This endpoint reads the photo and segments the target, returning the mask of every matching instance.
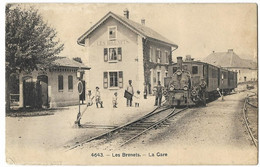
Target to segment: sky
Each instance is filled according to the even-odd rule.
[[[130,19],[140,23],[141,19],[146,19],[146,25],[167,38],[180,47],[173,53],[173,57],[190,55],[196,59],[202,59],[207,56],[213,51],[218,52],[224,52],[231,49],[243,58],[252,59],[257,57],[257,19],[256,4],[125,4],[107,4],[101,3],[97,4],[93,3],[87,4],[32,4],[42,15],[45,21],[58,32],[58,38],[65,44],[65,48],[60,56],[65,56],[70,58],[75,57],[80,57],[84,56],[84,47],[77,44],[77,39],[100,19],[110,11],[123,16],[123,10],[127,8],[130,12]]]

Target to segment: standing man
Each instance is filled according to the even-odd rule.
[[[96,100],[96,107],[99,108],[98,105],[99,103],[100,105],[100,107],[103,108],[103,103],[101,99],[101,96],[99,91],[99,87],[96,87],[96,92],[95,96]]]
[[[207,84],[204,79],[205,78],[202,78],[200,84],[200,96],[202,100],[203,106],[206,106],[206,92]]]
[[[159,105],[159,108],[161,105],[162,95],[163,91],[163,87],[161,85],[160,81],[158,81],[158,85],[157,85],[155,94],[156,96],[155,102],[155,106]],[[159,104],[158,103],[159,101]]]
[[[147,85],[148,84],[144,83],[144,99],[147,99]]]
[[[134,90],[132,84],[132,80],[129,80],[129,85],[127,87],[126,91],[130,93],[132,95],[131,98],[127,98],[127,106],[130,106],[131,108],[132,104],[132,98],[134,94]]]

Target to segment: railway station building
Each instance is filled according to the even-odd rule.
[[[237,72],[237,79],[238,83],[240,83],[250,81],[257,81],[257,63],[251,60],[243,59],[238,56],[234,51],[233,49],[228,49],[228,51],[226,52],[216,52],[214,51],[203,60],[203,61],[216,66],[220,66],[227,69]]]
[[[158,81],[164,82],[164,77],[167,76],[169,64],[172,62],[172,52],[178,48],[178,46],[155,31],[145,25],[145,20],[142,20],[138,23],[129,19],[130,14],[128,10],[126,9],[123,17],[112,12],[108,13],[82,35],[78,39],[77,43],[85,48],[85,54],[81,57],[87,66],[91,67],[91,71],[87,71],[87,89],[94,90],[98,86],[103,94],[110,95],[112,96],[114,92],[123,93],[128,84],[128,80],[132,80],[132,84],[135,92],[138,90],[143,94],[145,87],[147,87],[148,93],[152,94],[153,87],[157,85]]]
[[[35,70],[31,72],[21,72],[19,75],[19,99],[18,104],[19,102],[19,107],[23,107],[52,108],[73,105],[79,104],[79,96],[77,88],[77,84],[80,80],[84,82],[84,70],[90,70],[90,68],[81,63],[75,61],[68,58],[59,58],[52,63],[55,65],[47,69],[43,69]]]

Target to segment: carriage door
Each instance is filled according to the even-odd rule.
[[[44,107],[44,108],[48,107],[48,77],[45,75],[41,75],[37,77],[37,81],[39,82],[39,88],[37,88],[39,93],[37,94],[39,97],[37,99],[41,100],[42,107]]]
[[[208,65],[203,65],[203,76],[208,86],[209,83],[208,74]]]

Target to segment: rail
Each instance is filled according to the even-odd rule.
[[[248,97],[246,97],[245,100],[243,108],[243,116],[246,127],[249,134],[255,146],[257,147],[257,142],[258,142],[253,135],[252,131],[249,126],[246,116],[246,113],[245,113],[247,109],[246,110],[246,105],[248,102]]]
[[[110,135],[110,134],[115,132],[119,130],[124,128],[125,127],[135,123],[146,118],[155,114],[166,110],[170,108],[168,107],[158,111],[157,110],[161,108],[159,107],[157,107],[149,113],[143,116],[142,117],[135,120],[122,125],[108,132],[105,132],[101,134],[91,138],[85,141],[73,146],[67,150],[65,151],[68,151],[76,148],[79,147],[79,146],[92,141],[95,140],[96,140],[105,136]]]

